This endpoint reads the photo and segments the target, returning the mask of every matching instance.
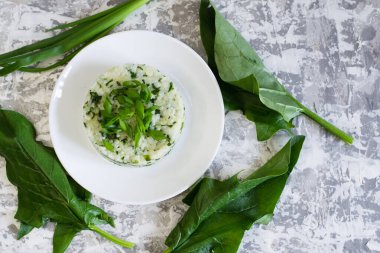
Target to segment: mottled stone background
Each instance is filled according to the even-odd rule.
[[[267,65],[302,102],[355,137],[355,144],[349,147],[327,133],[317,125],[303,116],[296,121],[297,133],[306,134],[307,138],[298,165],[290,178],[276,210],[273,222],[266,226],[254,226],[245,236],[239,252],[380,252],[380,85],[380,0],[220,0],[215,2],[216,6],[251,43],[262,57]],[[90,232],[83,232],[75,238],[68,252],[145,252],[158,253],[164,249],[164,239],[186,209],[179,196],[168,201],[146,206],[130,206],[114,203],[95,197],[93,201],[116,217],[116,234],[137,243],[138,247],[131,251],[119,247]],[[49,36],[43,30],[57,23],[75,20],[111,6],[122,0],[0,0],[0,52],[4,52]],[[277,150],[287,137],[283,134],[265,143],[258,143],[255,137],[255,127],[237,112],[227,114],[223,141],[219,153],[207,174],[219,178],[224,178],[242,169],[252,170],[262,164]],[[168,34],[185,42],[202,55],[205,55],[200,42],[197,11],[200,0],[154,0],[128,18],[116,31],[137,29],[152,30]],[[48,106],[54,84],[62,68],[40,74],[14,73],[0,79],[0,105],[21,112],[34,122],[41,140],[49,145]],[[45,229],[36,230],[20,241],[15,240],[18,223],[13,217],[17,207],[17,191],[6,178],[4,160],[0,158],[0,253],[51,252],[53,224],[48,224]]]

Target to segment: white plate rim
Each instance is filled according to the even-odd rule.
[[[221,125],[218,137],[217,148],[213,150],[212,156],[209,157],[207,165],[203,170],[199,170],[193,181],[189,184],[184,185],[176,190],[153,200],[145,201],[128,201],[121,199],[113,198],[93,189],[83,182],[77,182],[81,185],[95,195],[114,202],[135,205],[142,205],[155,203],[163,201],[178,195],[193,185],[198,180],[199,180],[212,163],[218,151],[223,136],[224,126],[224,111],[223,100],[218,83],[213,73],[207,64],[200,55],[197,54],[194,50],[184,43],[168,35],[152,31],[140,30],[132,30],[130,31],[126,31],[110,34],[92,43],[81,50],[65,67],[57,80],[54,88],[52,94],[49,107],[49,128],[53,147],[57,148],[57,140],[51,119],[54,117],[53,112],[54,114],[55,99],[58,89],[58,83],[64,81],[76,58],[83,54],[93,46],[100,43],[104,40],[119,36],[124,33],[148,33],[163,37],[172,41],[178,44],[186,50],[190,52],[203,66],[209,73],[213,80],[213,85],[215,85],[218,91],[218,103],[221,108],[219,118],[220,116]],[[75,176],[67,166],[65,160],[60,152],[56,152],[58,158],[61,162],[67,172],[75,179]]]

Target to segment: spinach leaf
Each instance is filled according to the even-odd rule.
[[[306,115],[318,123],[330,132],[350,144],[353,142],[353,138],[319,116],[307,108],[294,98],[282,85],[276,78],[264,65],[261,59],[251,47],[251,46],[240,34],[211,4],[209,0],[202,0],[200,8],[200,24],[202,41],[208,56],[209,64],[215,75],[224,82],[252,94],[255,94],[263,105],[269,109],[274,111],[281,115],[273,114],[273,117],[280,118],[279,124],[267,130],[270,132],[265,135],[258,131],[258,139],[263,140],[269,138],[276,131],[283,129],[289,129],[290,125],[285,124],[283,121],[290,123],[292,119],[302,113]],[[246,104],[241,102],[237,109],[242,109],[247,116],[247,112]],[[253,98],[247,96],[241,99],[247,100]],[[256,122],[255,117],[249,117],[249,119]],[[279,122],[273,119],[272,122]]]
[[[277,132],[280,130],[284,130],[291,133],[291,128],[295,127],[289,122],[285,121],[281,115],[277,112],[268,108],[260,101],[259,97],[254,94],[248,92],[227,84],[222,81],[219,81],[219,85],[222,93],[225,107],[228,110],[241,110],[245,115],[248,120],[255,122],[257,135],[257,139],[260,141],[264,141],[269,139]]]
[[[245,179],[240,181],[236,175],[227,180],[221,181],[215,179],[205,178],[198,183],[184,200],[185,203],[190,206],[185,215],[169,235],[165,243],[169,248],[166,252],[179,252],[183,253],[190,252],[236,252],[245,230],[249,229],[253,223],[268,223],[271,219],[276,204],[281,194],[289,175],[296,163],[304,140],[304,136],[293,136],[283,148],[264,165]]]
[[[39,228],[44,225],[46,221],[50,220],[57,223],[53,240],[53,251],[57,253],[64,252],[69,245],[73,237],[80,231],[86,229],[92,230],[111,240],[116,243],[125,247],[132,247],[133,243],[122,241],[100,230],[96,225],[107,224],[114,226],[113,219],[101,209],[89,203],[90,194],[71,179],[66,176],[64,169],[58,160],[52,148],[46,147],[39,142],[35,141],[35,130],[32,124],[24,117],[20,114],[16,112],[5,110],[0,110],[0,155],[4,157],[6,161],[6,168],[7,176],[10,182],[18,188],[18,209],[15,216],[21,223],[18,239],[27,234],[34,228]]]

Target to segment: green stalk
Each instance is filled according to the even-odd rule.
[[[111,13],[118,9],[122,8],[123,6],[128,5],[130,1],[126,1],[128,2],[122,3],[104,11],[98,13],[72,22],[59,25],[56,26],[45,31],[51,31],[61,29],[69,28],[74,26],[92,21],[102,17]]]
[[[15,50],[2,54],[0,54],[0,63],[4,63],[12,61],[14,57],[19,56],[23,54],[30,53],[38,49],[41,49],[45,47],[50,46],[62,40],[78,30],[81,27],[76,27],[69,30],[63,32],[53,37],[45,39],[42,40],[32,44],[24,46]]]
[[[134,243],[122,240],[122,239],[115,237],[115,236],[108,233],[93,225],[88,225],[88,228],[93,231],[97,233],[103,237],[121,246],[128,248],[132,248],[136,245]]]
[[[88,17],[73,24],[74,22],[68,24],[68,28],[74,25],[76,26],[56,36],[13,51],[2,55],[0,55],[0,65],[4,66],[0,70],[0,77],[19,69],[31,72],[50,69],[68,62],[66,61],[71,58],[67,56],[55,64],[45,68],[33,68],[27,69],[26,67],[36,63],[41,62],[47,59],[61,55],[71,50],[81,46],[81,44],[85,43],[98,34],[111,27],[113,27],[120,23],[128,15],[149,1],[150,0],[133,0],[122,4],[101,13],[94,15],[96,17]],[[69,56],[73,56],[72,52]]]
[[[110,27],[106,30],[96,36],[88,42],[76,49],[72,52],[66,55],[63,59],[59,60],[55,63],[46,67],[22,67],[18,69],[21,71],[26,72],[30,72],[34,73],[37,72],[41,72],[49,70],[65,64],[69,61],[80,51],[86,46],[90,44],[96,40],[106,35],[114,29],[118,24],[117,22],[116,24]]]
[[[56,45],[45,48],[38,52],[34,52],[16,57],[15,56],[12,60],[16,61],[17,65],[26,66],[48,58],[57,56],[72,49],[90,38],[94,36],[103,30],[117,22],[131,13],[144,4],[150,0],[135,0],[130,2],[122,8],[118,9],[114,12],[107,15],[93,22],[84,25],[78,30],[73,33],[69,36],[65,38]]]
[[[353,143],[353,137],[349,135],[329,122],[324,119],[306,107],[298,101],[289,93],[288,94],[297,104],[297,105],[301,107],[303,111],[302,112],[310,118],[319,124],[323,127],[329,132],[334,135],[346,142],[346,143],[351,144]]]

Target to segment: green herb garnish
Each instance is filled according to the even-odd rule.
[[[99,103],[102,97],[103,96],[97,95],[99,94],[93,91],[90,91],[90,99],[91,103],[95,104],[96,106]]]
[[[112,152],[114,152],[114,148],[112,144],[108,141],[107,140],[103,140],[103,144],[106,149]]]
[[[137,77],[137,73],[131,70],[128,70],[130,74],[132,79],[136,78]]]
[[[112,139],[116,138],[116,134],[120,134],[125,133],[133,142],[136,150],[142,136],[150,136],[150,127],[154,113],[160,108],[156,105],[150,106],[148,105],[151,99],[151,93],[147,85],[137,80],[124,81],[121,88],[114,89],[110,93],[103,96],[103,108],[98,119],[102,127],[102,133],[104,133],[105,138]],[[166,135],[160,131],[155,130],[152,137],[156,140],[162,140],[166,138]],[[114,149],[108,144],[103,142],[103,145],[109,150],[113,152]],[[160,137],[165,135],[165,138]]]
[[[144,159],[147,161],[151,161],[151,159],[150,155],[144,155]]]
[[[148,133],[149,136],[158,141],[163,140],[167,138],[167,135],[162,132],[163,131],[155,130],[149,130]]]
[[[169,87],[168,92],[171,92],[169,91],[173,90],[173,83],[171,81]]]
[[[152,94],[156,95],[160,92],[160,88],[155,86],[154,84],[152,85],[153,89]]]

